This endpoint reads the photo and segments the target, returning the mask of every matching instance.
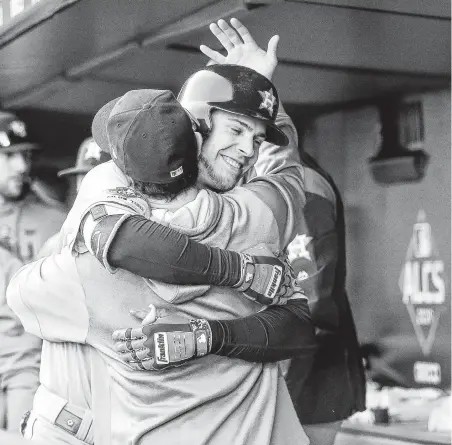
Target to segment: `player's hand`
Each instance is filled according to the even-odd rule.
[[[135,311],[135,317],[145,316],[144,322],[154,319],[154,322],[143,324],[134,328],[121,329],[114,332],[112,338],[116,342],[115,347],[122,360],[137,370],[149,370],[158,371],[182,365],[191,359],[201,357],[209,353],[211,349],[211,333],[209,323],[204,320],[193,320],[177,315],[161,314],[156,318],[152,311],[148,314],[142,311]]]
[[[278,255],[278,259],[284,264],[284,277],[278,292],[279,302],[280,304],[287,301],[291,299],[303,298],[305,299],[307,298],[304,291],[302,286],[300,284],[290,261],[289,261],[287,253],[282,252]]]
[[[265,51],[259,47],[247,29],[239,20],[233,18],[230,20],[231,26],[223,18],[216,23],[212,23],[209,28],[227,52],[225,56],[205,45],[201,45],[200,49],[205,55],[218,64],[232,64],[244,66],[253,69],[271,80],[275,69],[277,65],[277,57],[276,55],[279,38],[278,34],[269,39],[267,51]]]
[[[285,255],[278,258],[267,256],[255,256],[242,254],[242,281],[237,285],[237,289],[242,291],[246,297],[265,305],[284,304],[288,299],[296,297],[295,293],[302,293],[296,282],[293,270]]]

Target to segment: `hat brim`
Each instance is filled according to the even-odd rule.
[[[31,151],[38,150],[41,148],[38,144],[30,143],[21,143],[17,144],[11,145],[7,147],[0,147],[0,153],[11,153],[27,151]]]
[[[266,136],[265,140],[276,145],[281,146],[285,146],[289,144],[289,140],[286,134],[270,120],[262,119],[262,117],[256,113],[251,110],[247,110],[244,113],[243,107],[235,106],[229,102],[225,107],[225,103],[217,102],[208,102],[208,105],[221,110],[235,114],[251,117],[260,120],[265,123],[267,127],[266,132]]]
[[[92,168],[82,167],[71,167],[57,172],[57,176],[60,177],[70,176],[82,174],[87,174],[91,169]]]
[[[107,131],[107,123],[111,113],[114,107],[121,97],[114,99],[106,104],[98,111],[94,117],[92,124],[92,135],[95,141],[102,151],[111,154],[110,146]]]

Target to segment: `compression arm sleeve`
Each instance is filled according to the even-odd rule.
[[[211,353],[245,360],[253,362],[273,362],[301,356],[312,356],[316,349],[316,344],[313,325],[311,319],[307,300],[295,300],[281,306],[271,306],[265,310],[246,317],[228,320],[209,320],[212,332],[212,348]]]
[[[241,259],[238,253],[208,246],[192,240],[187,236],[139,215],[130,215],[121,225],[117,231],[108,249],[108,263],[115,268],[121,268],[143,277],[162,281],[171,284],[187,285],[191,284],[225,286],[233,286],[240,282],[241,274]],[[115,215],[105,217],[114,219]]]

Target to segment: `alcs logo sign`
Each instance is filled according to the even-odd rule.
[[[425,212],[421,210],[418,215],[417,221],[413,227],[413,232],[407,252],[406,259],[399,281],[403,302],[406,306],[424,357],[430,354],[441,314],[445,308],[446,290],[444,276],[444,263],[440,258],[434,242],[430,225],[426,220]],[[416,362],[414,366],[414,379],[419,383],[439,384],[441,380],[441,374],[438,363]]]

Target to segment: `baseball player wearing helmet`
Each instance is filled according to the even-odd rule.
[[[165,426],[166,422],[164,419],[170,420],[177,412],[180,415],[187,410],[190,405],[194,403],[192,407],[198,411],[197,418],[205,428],[195,432],[192,425],[190,429],[192,435],[198,436],[198,440],[204,440],[208,437],[214,435],[220,442],[225,439],[228,443],[235,439],[247,443],[251,443],[250,440],[259,443],[279,443],[277,442],[285,443],[291,433],[297,435],[300,440],[304,440],[304,435],[296,419],[291,414],[291,403],[287,404],[288,398],[287,392],[285,386],[278,377],[278,370],[276,365],[257,365],[248,364],[238,374],[236,364],[224,359],[218,357],[212,360],[223,370],[223,375],[221,380],[224,380],[223,384],[219,383],[218,377],[212,380],[212,388],[209,388],[208,380],[215,376],[209,363],[212,356],[209,356],[199,361],[201,367],[198,369],[191,369],[188,376],[185,367],[174,370],[172,378],[170,374],[159,375],[153,374],[146,374],[140,377],[141,384],[152,381],[157,382],[162,386],[162,392],[159,396],[169,396],[168,391],[173,392],[175,383],[173,376],[176,374],[181,382],[186,378],[187,387],[196,387],[200,393],[194,394],[190,391],[190,395],[186,401],[187,406],[172,406],[167,412],[161,413],[153,412],[153,414],[144,410],[140,413],[136,412],[130,412],[132,408],[123,398],[120,388],[117,386],[113,392],[115,398],[117,411],[125,410],[122,414],[133,418],[135,414],[141,421],[135,432],[137,438],[146,433],[146,438],[158,438],[162,433],[166,443],[172,439],[178,441],[168,430]],[[285,177],[275,175],[275,177],[268,177],[260,180],[251,181],[248,189],[244,188],[244,191],[231,191],[228,196],[223,194],[224,198],[219,200],[212,194],[208,192],[204,193],[201,198],[209,197],[210,201],[218,210],[213,213],[228,221],[225,226],[225,223],[216,221],[215,225],[219,230],[215,233],[211,233],[212,227],[208,226],[197,234],[205,240],[217,238],[219,244],[223,243],[236,245],[238,249],[251,244],[250,240],[245,237],[245,234],[241,234],[238,228],[241,225],[233,224],[240,222],[252,229],[253,233],[256,233],[255,243],[261,240],[269,244],[275,243],[279,249],[286,244],[292,236],[291,230],[286,227],[281,221],[276,220],[272,206],[277,205],[277,199],[274,201],[270,198],[275,196],[274,190],[279,190],[278,187],[285,188],[291,193],[296,193],[296,205],[290,201],[290,196],[284,196],[282,200],[288,208],[282,213],[287,216],[289,224],[294,218],[300,199],[299,193],[302,183],[300,183],[301,175],[297,172],[299,168],[295,165],[289,165],[287,153],[283,152],[285,156],[281,156],[284,162],[284,166],[278,165],[276,167],[268,165],[268,171],[277,173],[284,169]],[[179,310],[187,315],[191,315],[197,312],[209,315],[209,305],[214,309],[215,314],[223,314],[227,316],[234,313],[242,315],[249,311],[254,312],[257,308],[254,302],[242,299],[235,301],[234,296],[237,294],[225,292],[219,292],[217,288],[215,293],[205,289],[191,290],[191,295],[185,295],[178,306]],[[88,254],[81,254],[76,260],[80,276],[84,286],[83,292],[89,301],[88,306],[92,302],[91,298],[93,289],[94,282],[99,290],[99,282],[111,287],[108,283],[115,283],[118,279],[124,287],[128,280],[122,275],[126,272],[119,271],[114,275],[114,279],[97,263],[92,263],[92,256]],[[129,375],[117,362],[110,354],[106,352],[103,343],[105,340],[105,333],[111,329],[111,324],[113,321],[100,317],[96,326],[91,327],[92,332],[97,331],[94,335],[93,339],[88,338],[88,343],[95,344],[98,349],[105,354],[104,357],[122,378],[131,379],[136,379],[136,374]],[[237,118],[237,111],[233,114],[229,112],[233,117],[223,116],[224,119],[228,119],[234,122],[234,128],[239,127],[239,131],[252,134],[257,132],[259,138],[265,136],[261,129],[263,127],[256,124],[254,120],[247,115]],[[124,204],[125,201],[134,203],[134,213],[146,212],[146,201],[140,201],[140,194],[134,194],[126,190],[120,191],[116,191],[116,204],[120,203]],[[209,334],[204,325],[197,320],[193,329],[202,334],[199,337],[195,335],[196,339],[196,348],[199,354],[197,355],[204,355],[208,349],[209,338]],[[262,108],[268,110],[269,116],[276,111],[272,109],[277,106],[274,87],[271,86],[257,91],[271,93],[271,97],[266,94],[262,95],[260,101],[256,102]],[[130,295],[135,304],[140,301],[141,296],[145,295],[150,292],[148,286],[149,284],[134,278],[130,291]],[[202,419],[203,416],[210,405],[215,402],[216,410],[221,406],[217,406],[220,401],[226,403],[221,403],[222,409],[218,409],[218,415],[216,420],[208,429]],[[206,181],[214,182],[217,188],[219,186],[227,188],[231,186],[227,182],[230,178],[217,178],[206,166]],[[242,410],[248,412],[247,416],[254,415],[258,415],[254,421],[249,420],[239,428],[239,432],[235,429],[231,430],[229,423],[240,425],[232,419],[238,416],[243,420]],[[159,360],[163,363],[167,363],[169,351],[165,350],[168,346],[166,340],[160,340],[160,335],[157,341],[160,353]],[[166,293],[159,289],[160,296],[169,301],[179,297],[179,289],[168,290]],[[152,398],[157,394],[149,394],[144,397],[147,399],[145,405],[147,409],[154,410],[158,408],[160,397],[154,401],[146,398],[150,397]],[[245,385],[243,388],[246,393],[245,399],[243,399],[244,394],[239,396],[236,392],[225,396],[225,391],[228,392],[227,387],[236,388],[237,384]],[[124,161],[124,154],[118,150],[113,151],[113,159],[117,159],[117,163],[123,167],[123,173],[127,168]],[[284,412],[283,419],[284,428],[279,427],[279,431],[273,428],[275,421],[275,416],[281,420],[282,413],[280,407],[285,405],[288,412]],[[249,409],[255,404],[262,408],[261,399],[266,401],[264,410],[264,418],[268,418],[268,424],[262,422],[262,413],[258,414],[259,409]],[[124,431],[119,423],[114,420],[113,429],[114,436],[120,438]],[[144,394],[141,394],[139,390],[133,386],[128,388],[132,397],[138,397],[137,401],[143,399]],[[229,409],[223,410],[229,404],[225,402],[240,404],[233,414]],[[234,158],[224,163],[231,165],[234,176],[239,168],[234,162]],[[212,133],[216,128],[215,119],[221,119],[221,111],[217,111],[213,117]],[[87,317],[82,317],[79,333],[83,338],[83,332],[89,326],[85,326],[83,320]],[[181,165],[169,171],[170,177],[172,172],[176,174],[182,166],[182,173],[186,167]],[[231,239],[231,234],[230,229],[234,227],[237,231],[236,235],[236,240]],[[94,222],[99,215],[96,210],[95,214],[90,214]],[[204,294],[202,299],[190,301],[199,295],[199,293]],[[98,295],[96,299],[96,305],[101,303],[102,297]],[[183,362],[185,358],[191,356],[183,354],[179,363]],[[181,428],[184,425],[183,416],[179,417],[181,424]],[[104,201],[107,207],[112,203],[108,199]],[[63,261],[71,261],[71,257],[67,255]],[[208,367],[208,375],[203,371],[203,367]],[[233,305],[226,310],[224,303]],[[274,155],[276,152],[269,149],[269,154]],[[243,221],[234,220],[238,215]],[[62,270],[67,266],[70,271],[70,266],[67,262]],[[247,391],[245,388],[252,383],[252,390],[250,386]],[[225,420],[226,411],[228,412],[227,417],[230,420]],[[209,291],[212,299],[209,304]],[[248,205],[252,212],[246,210]],[[93,277],[94,270],[98,276]],[[278,381],[278,392],[275,385]],[[267,206],[259,206],[265,202]],[[236,205],[238,212],[233,210]],[[237,402],[232,401],[238,396]],[[259,191],[267,193],[260,195]],[[143,282],[146,288],[141,288]],[[251,150],[251,157],[255,150]],[[268,193],[270,199],[265,198]],[[91,206],[91,210],[94,210],[95,206]],[[127,304],[126,300],[120,304]],[[285,428],[290,425],[292,429]],[[250,76],[250,71],[245,73]],[[165,214],[168,214],[168,209],[166,209]],[[126,435],[131,433],[126,430]],[[210,73],[214,70],[206,70]],[[71,279],[67,275],[66,280]],[[234,372],[228,370],[234,368]],[[174,421],[177,425],[180,421]],[[260,423],[256,429],[258,420]],[[203,191],[196,196],[202,195]],[[48,267],[44,266],[42,271]],[[206,393],[207,388],[211,389]],[[104,207],[104,212],[108,212]],[[270,235],[270,239],[265,237]],[[60,262],[60,267],[64,264]],[[114,315],[119,317],[119,313]],[[79,337],[76,341],[81,341]],[[166,389],[164,388],[171,382]],[[83,185],[88,184],[86,181]],[[197,439],[194,438],[195,444]],[[115,186],[119,185],[115,182]],[[196,209],[196,205],[192,211]],[[182,215],[178,215],[180,219]],[[131,300],[128,304],[132,304]],[[85,229],[87,225],[85,222]],[[245,204],[241,203],[242,200]]]

